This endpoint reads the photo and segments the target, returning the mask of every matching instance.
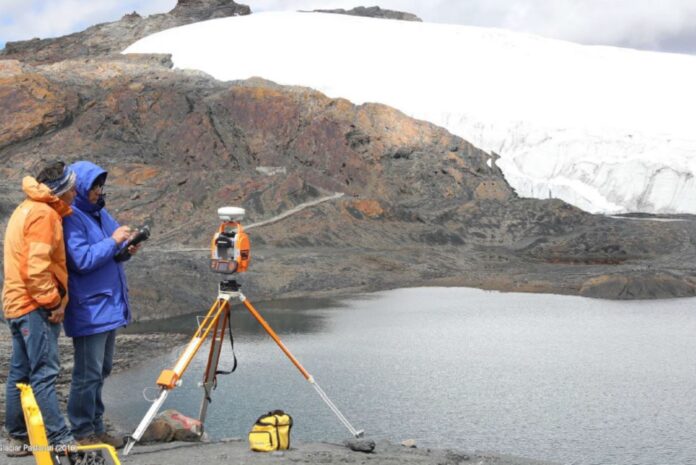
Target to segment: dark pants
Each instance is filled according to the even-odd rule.
[[[58,337],[60,333],[60,325],[48,322],[48,312],[42,309],[37,309],[23,316],[7,320],[12,336],[12,353],[6,388],[6,411],[5,426],[9,436],[26,441],[28,436],[21,406],[20,393],[15,384],[21,382],[30,384],[41,412],[49,443],[53,445],[60,445],[70,443],[73,438],[60,411],[55,388],[55,384],[60,368],[58,348]]]
[[[112,369],[116,329],[108,332],[93,335],[73,338],[74,354],[74,363],[71,388],[68,405],[68,415],[72,428],[73,435],[77,438],[83,438],[91,434],[100,434],[106,431],[103,423],[104,405],[102,401],[102,390],[105,380],[110,374]]]

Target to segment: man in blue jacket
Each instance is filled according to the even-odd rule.
[[[131,318],[126,277],[122,264],[114,258],[133,233],[128,226],[120,226],[106,210],[103,189],[108,172],[90,162],[80,161],[71,165],[70,169],[76,174],[76,185],[77,195],[72,205],[73,215],[65,218],[63,224],[69,275],[69,303],[65,312],[64,328],[66,335],[73,338],[74,354],[74,365],[68,405],[68,415],[72,428],[72,432],[79,444],[107,443],[117,447],[123,447],[123,439],[114,437],[106,433],[103,421],[104,407],[101,396],[104,380],[111,372],[114,354],[116,329],[127,325]],[[128,251],[132,254],[137,251],[137,247],[131,247]]]

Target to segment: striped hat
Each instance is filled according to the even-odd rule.
[[[61,161],[53,161],[43,167],[36,177],[37,181],[44,184],[51,189],[52,194],[58,197],[70,190],[75,184],[76,178],[76,174],[71,170]]]

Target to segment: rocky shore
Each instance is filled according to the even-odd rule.
[[[178,345],[186,342],[188,336],[181,334],[169,334],[154,333],[150,334],[118,334],[114,361],[113,374],[122,372],[144,361],[173,349]],[[59,345],[61,364],[61,371],[57,383],[57,391],[62,411],[65,413],[70,384],[73,362],[73,351],[71,339],[61,335],[59,339]],[[4,425],[5,409],[5,391],[12,347],[12,341],[10,332],[3,320],[0,324],[0,418]]]

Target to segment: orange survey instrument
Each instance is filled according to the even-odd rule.
[[[187,346],[177,360],[173,368],[163,370],[156,381],[161,392],[128,440],[123,455],[128,455],[135,443],[140,440],[171,391],[180,384],[184,373],[205,340],[210,336],[211,342],[207,365],[201,385],[205,391],[199,414],[200,423],[204,423],[210,398],[210,391],[215,387],[219,360],[226,329],[230,322],[230,300],[234,298],[239,299],[295,366],[354,437],[361,437],[364,432],[356,430],[328,397],[310,374],[291,353],[271,327],[241,292],[239,284],[234,280],[220,281],[218,297],[201,322]],[[250,260],[250,242],[239,221],[244,216],[244,209],[236,207],[226,207],[218,209],[218,215],[223,222],[218,229],[211,243],[211,267],[213,271],[225,274],[231,274],[246,271]]]
[[[219,227],[211,242],[211,269],[216,272],[228,274],[245,272],[247,270],[250,258],[250,241],[242,226],[238,221],[244,214],[244,209],[236,207],[225,207],[218,210],[218,214],[223,221]]]

